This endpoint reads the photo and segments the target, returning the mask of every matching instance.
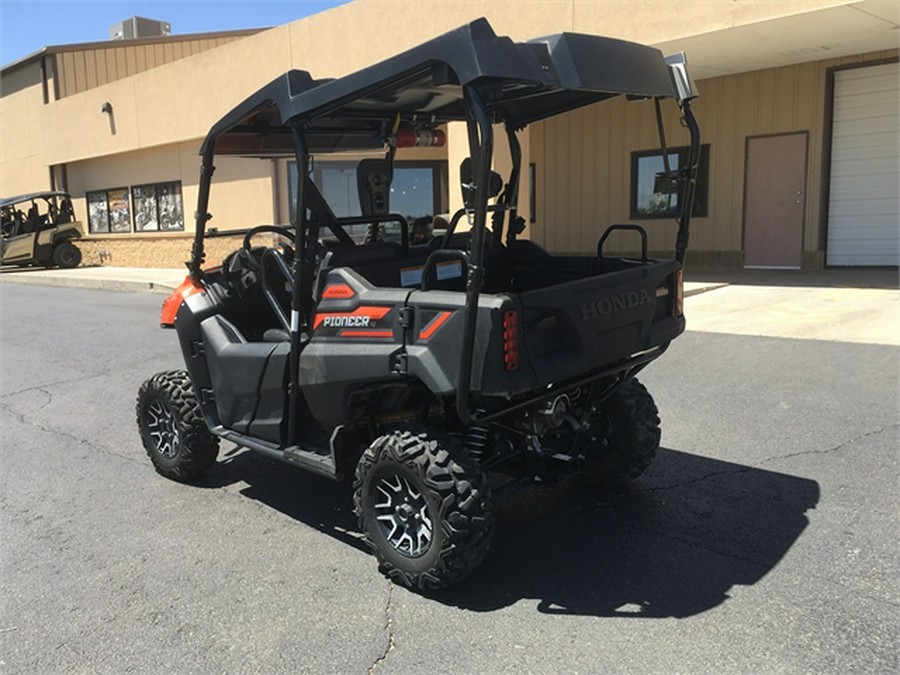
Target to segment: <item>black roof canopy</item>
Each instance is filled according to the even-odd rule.
[[[563,33],[519,43],[497,36],[483,17],[381,62],[338,79],[315,80],[306,71],[290,70],[252,95],[211,128],[200,152],[206,152],[214,141],[217,154],[271,155],[292,153],[290,123],[302,124],[311,151],[380,149],[395,122],[430,125],[465,119],[463,87],[470,84],[477,88],[495,121],[518,127],[616,95],[647,97],[675,97],[677,93],[668,67],[658,49],[620,40],[579,34]]]

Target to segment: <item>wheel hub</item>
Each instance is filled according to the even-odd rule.
[[[381,479],[376,486],[374,510],[378,524],[387,542],[398,552],[407,557],[413,558],[422,556],[430,549],[433,535],[433,526],[428,514],[427,503],[423,495],[413,487],[405,476],[394,474]]]
[[[161,400],[154,400],[148,406],[146,412],[146,423],[148,434],[152,438],[156,451],[163,456],[170,459],[176,457],[179,440],[179,435],[175,418],[166,405]]]

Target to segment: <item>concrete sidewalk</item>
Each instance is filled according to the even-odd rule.
[[[900,295],[897,270],[844,269],[813,271],[762,270],[707,270],[687,268],[685,277],[686,313],[688,320],[688,330],[746,335],[890,345],[900,346]],[[132,292],[152,292],[167,294],[185,279],[186,269],[164,268],[131,268],[99,266],[62,270],[3,268],[0,272],[0,284],[35,284]]]
[[[784,338],[900,346],[900,295],[897,270],[867,269],[839,269],[810,271],[780,270],[693,270],[688,268],[686,275],[694,284],[705,283],[720,290],[686,300],[687,330],[693,331]]]
[[[180,285],[187,275],[187,269],[161,268],[133,268],[106,266],[93,266],[71,269],[52,269],[7,267],[0,269],[0,283],[13,283],[85,288],[130,292],[149,292],[168,293]],[[726,279],[718,280],[712,279],[685,282],[685,292],[688,296],[723,287],[729,283]]]
[[[180,285],[187,275],[187,268],[133,268],[106,266],[92,266],[72,269],[53,269],[6,267],[0,269],[0,283],[12,283],[84,288],[130,292],[154,292],[167,294]]]

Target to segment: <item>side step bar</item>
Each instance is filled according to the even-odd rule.
[[[260,440],[220,426],[216,426],[210,431],[214,434],[239,446],[247,448],[271,458],[291,464],[325,477],[340,481],[342,477],[337,470],[334,448],[332,444],[329,455],[324,455],[314,451],[295,446],[283,448],[275,444]]]

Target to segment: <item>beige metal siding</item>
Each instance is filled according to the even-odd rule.
[[[629,222],[630,161],[632,150],[655,148],[659,146],[653,107],[649,102],[627,102],[621,98],[564,115],[543,124],[543,155],[546,166],[542,176],[544,209],[542,221],[543,243],[554,252],[586,252],[595,250],[597,241],[608,224]],[[666,233],[675,233],[670,221],[642,221],[651,236],[651,248],[662,248]],[[686,145],[686,137],[670,109],[665,117],[669,133],[669,146]],[[625,235],[614,235],[609,244],[612,250],[627,247],[632,238]]]
[[[807,63],[699,81],[700,96],[693,105],[701,127],[703,143],[710,144],[709,216],[692,219],[691,250],[708,253],[703,262],[738,264],[742,246],[745,141],[748,136],[805,131],[810,131],[806,214],[804,222],[804,247],[809,265],[822,250],[821,195],[823,129],[827,70],[834,66],[897,57],[898,50]],[[631,152],[659,148],[653,106],[648,103],[613,100],[562,116],[542,124],[543,143],[535,155],[544,166],[538,166],[541,221],[533,236],[553,251],[586,253],[594,250],[598,238],[609,224],[629,221]],[[650,250],[665,251],[673,249],[676,225],[670,220],[640,220],[650,235]],[[687,138],[671,108],[665,117],[669,146],[686,145]],[[625,234],[611,237],[610,250],[634,251],[633,241]]]
[[[146,44],[129,44],[119,41],[89,49],[60,52],[55,55],[55,66],[59,84],[59,97],[63,98],[196,54],[245,37],[244,35],[197,39],[179,41],[170,39],[165,42]]]

